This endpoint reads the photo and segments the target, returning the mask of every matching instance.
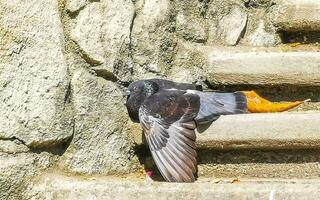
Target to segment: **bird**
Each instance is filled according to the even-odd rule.
[[[133,82],[129,85],[126,92],[127,98],[126,105],[129,116],[132,121],[140,123],[153,158],[158,169],[165,180],[169,182],[194,182],[197,165],[196,138],[195,129],[201,125],[211,123],[216,120],[222,115],[241,114],[257,112],[273,112],[284,111],[299,105],[304,101],[299,101],[287,103],[275,104],[261,97],[254,91],[221,92],[211,91],[203,91],[202,85],[173,82],[169,80],[161,79],[146,79]]]

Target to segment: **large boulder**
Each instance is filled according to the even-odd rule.
[[[75,110],[75,123],[73,139],[69,147],[60,160],[60,167],[71,172],[91,174],[98,173],[110,174],[115,173],[121,174],[131,172],[136,169],[138,161],[135,156],[132,148],[133,142],[129,134],[129,130],[127,124],[129,120],[124,104],[125,102],[122,96],[122,91],[112,82],[99,77],[94,76],[84,69],[78,69],[75,73],[72,79],[72,87],[73,91],[72,98]]]
[[[135,12],[133,3],[129,0],[123,0],[117,1],[108,0],[102,1],[88,3],[84,1],[80,6],[74,1],[69,1],[68,6],[74,5],[75,8],[68,8],[74,10],[82,6],[83,8],[76,17],[76,22],[74,27],[71,31],[71,38],[79,45],[82,56],[95,70],[106,75],[107,76],[112,77],[114,73],[119,79],[127,79],[131,75],[132,67],[130,55],[131,35],[131,30]]]
[[[59,14],[58,3],[50,0],[40,1],[35,0],[16,2],[2,0],[0,8],[0,22],[1,26],[0,33],[0,58],[1,62],[0,67],[0,138],[5,139],[12,139],[16,138],[22,141],[30,148],[40,148],[58,145],[72,136],[72,120],[68,98],[69,91],[68,70],[63,53],[64,45],[64,39],[62,25]]]
[[[132,55],[134,64],[135,64],[133,72],[135,79],[140,79],[154,76],[154,74],[164,74],[171,65],[172,64],[176,41],[174,37],[175,25],[175,17],[174,2],[167,0],[162,1],[152,0],[147,0],[142,4],[135,5],[137,6],[136,16],[133,24],[131,36],[132,44]]]

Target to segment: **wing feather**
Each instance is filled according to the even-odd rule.
[[[200,97],[200,109],[198,115],[195,119],[196,123],[198,124],[202,124],[214,121],[220,117],[222,115],[236,114],[240,114],[247,113],[247,101],[245,96],[242,92],[228,93],[207,92],[193,91],[196,94]]]
[[[144,102],[139,111],[140,122],[143,129],[149,145],[151,153],[160,172],[167,181],[174,182],[193,182],[195,179],[194,173],[196,172],[196,157],[195,142],[196,138],[195,131],[196,125],[194,119],[196,117],[199,110],[199,98],[197,95],[189,94],[179,91],[168,91],[164,92],[160,92],[152,96]]]

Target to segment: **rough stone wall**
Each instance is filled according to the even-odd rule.
[[[207,48],[214,46],[222,47],[235,46],[264,47],[275,46],[283,42],[280,30],[295,32],[311,27],[318,30],[319,26],[286,25],[287,15],[277,11],[287,8],[279,1],[265,0],[80,0],[0,0],[0,199],[20,199],[29,181],[45,170],[56,170],[67,173],[84,174],[120,174],[136,172],[141,166],[133,147],[141,142],[141,130],[137,124],[132,124],[127,116],[122,91],[131,81],[144,78],[161,77],[183,82],[206,84],[215,78],[207,75],[208,55]]]

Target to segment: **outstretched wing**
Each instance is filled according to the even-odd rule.
[[[207,92],[193,91],[193,93],[194,93],[200,97],[200,109],[198,114],[195,120],[197,124],[202,124],[214,121],[220,117],[218,116],[225,115],[236,114],[247,113],[247,101],[246,97],[243,92],[227,93]]]
[[[194,174],[196,171],[196,156],[195,143],[196,137],[194,129],[196,128],[196,124],[194,120],[198,113],[200,104],[199,97],[193,94],[189,94],[181,91],[162,91],[151,96],[144,102],[139,111],[140,122],[145,134],[151,152],[158,169],[166,180],[172,182],[193,182],[195,179]]]

